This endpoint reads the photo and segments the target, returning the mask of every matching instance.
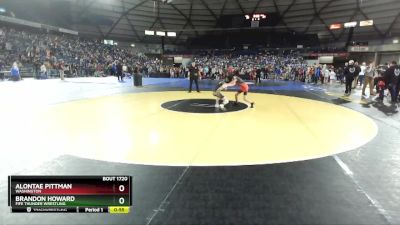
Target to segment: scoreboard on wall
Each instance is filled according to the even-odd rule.
[[[130,206],[132,206],[132,176],[8,176],[8,205],[13,213],[129,213]]]
[[[218,20],[218,25],[223,28],[246,28],[251,27],[252,23],[253,22],[257,22],[260,28],[261,27],[267,27],[276,26],[280,20],[280,15],[277,13],[269,13],[265,12],[267,13],[258,13],[250,14],[242,15],[244,14],[232,15],[222,15]]]

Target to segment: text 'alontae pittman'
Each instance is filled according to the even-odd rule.
[[[41,193],[41,190],[61,190],[72,189],[73,187],[73,185],[69,183],[70,184],[62,183],[56,183],[50,184],[52,183],[44,184],[43,183],[37,184],[31,183],[25,184],[27,183],[23,184],[16,184],[15,187],[15,192],[20,194],[24,193],[31,194],[37,193]]]

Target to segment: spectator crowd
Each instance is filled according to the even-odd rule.
[[[0,79],[4,79],[4,72],[9,71],[12,80],[21,80],[21,70],[24,66],[29,65],[35,78],[41,79],[56,76],[64,79],[65,75],[72,76],[102,76],[113,75],[117,76],[119,81],[123,81],[124,75],[141,74],[145,76],[156,73],[163,73],[172,78],[183,77],[190,77],[190,65],[176,64],[164,65],[161,59],[148,57],[144,54],[135,52],[131,49],[105,44],[98,40],[86,39],[76,36],[57,33],[41,32],[34,30],[20,29],[9,27],[1,27],[0,32]],[[224,79],[228,73],[235,73],[247,80],[255,80],[255,84],[260,84],[262,79],[274,79],[299,81],[307,83],[322,84],[331,83],[335,81],[345,84],[346,89],[345,94],[350,95],[352,90],[358,85],[362,86],[362,95],[366,97],[365,90],[368,85],[371,96],[375,95],[374,88],[382,99],[382,90],[389,89],[390,96],[398,96],[400,84],[400,69],[395,62],[376,68],[372,63],[368,64],[364,62],[360,65],[352,60],[347,63],[342,67],[335,68],[330,65],[309,65],[297,51],[283,51],[279,53],[265,51],[255,52],[248,54],[238,51],[227,52],[197,55],[192,58],[201,79]],[[394,97],[392,101],[398,101]]]
[[[115,75],[117,64],[134,65],[141,65],[146,66],[149,70],[158,68],[160,64],[160,60],[148,60],[146,56],[142,54],[135,53],[129,49],[119,48],[117,46],[105,45],[101,41],[81,38],[77,36],[33,31],[6,27],[0,28],[0,69],[10,68],[16,64],[19,68],[29,66],[33,68],[33,72],[37,78],[46,78],[53,75],[51,71],[57,71],[57,76],[62,76],[64,72],[72,76],[102,76],[111,74]]]
[[[188,69],[183,64],[179,67],[163,65],[161,60],[147,57],[143,54],[135,53],[130,49],[104,44],[98,40],[86,39],[76,36],[57,33],[39,32],[35,30],[19,29],[11,27],[1,27],[0,32],[0,69],[9,71],[13,68],[19,68],[18,74],[25,68],[29,67],[36,78],[46,78],[54,76],[64,78],[64,75],[71,76],[95,76],[118,75],[122,72],[130,74],[137,72],[146,75],[153,73],[167,73],[172,77],[188,77]],[[194,60],[200,67],[204,78],[219,79],[232,67],[250,79],[254,79],[261,74],[265,78],[274,73],[273,77],[285,79],[301,79],[306,69],[306,64],[300,56],[293,54],[278,56],[272,54],[264,53],[265,54],[248,56],[238,55],[201,56]]]
[[[31,67],[35,77],[41,79],[56,76],[64,80],[64,76],[96,76],[117,75],[121,81],[123,74],[141,73],[147,75],[154,73],[165,73],[172,77],[188,77],[189,69],[184,65],[163,65],[161,60],[156,58],[150,58],[140,53],[134,53],[131,49],[121,48],[111,45],[105,45],[100,40],[84,39],[77,36],[55,33],[39,32],[35,30],[20,29],[7,27],[1,27],[0,32],[0,71],[15,69],[13,75],[17,75],[16,80],[20,79],[21,68]],[[274,53],[265,52],[256,54],[243,55],[234,53],[196,56],[194,60],[199,67],[202,78],[219,79],[223,78],[229,70],[235,70],[246,79],[261,81],[261,78],[266,78],[289,80],[311,81],[316,82],[322,77],[321,82],[326,81],[326,67],[309,67],[300,55],[294,52],[279,55]]]

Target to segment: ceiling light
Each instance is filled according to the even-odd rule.
[[[331,24],[330,26],[330,30],[340,29],[341,28],[341,24]]]
[[[167,36],[170,37],[176,37],[176,32],[167,32]]]
[[[155,35],[155,32],[150,30],[145,30],[145,35]]]
[[[360,27],[371,26],[374,24],[373,20],[367,20],[363,21],[360,21]]]
[[[164,31],[156,31],[156,35],[159,36],[165,36],[166,35]]]
[[[357,22],[355,21],[351,22],[344,23],[344,27],[347,28],[356,27],[357,26]]]

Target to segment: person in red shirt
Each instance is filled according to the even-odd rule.
[[[238,103],[238,97],[242,92],[243,94],[243,99],[246,103],[250,104],[250,107],[253,108],[255,103],[247,99],[247,95],[249,90],[249,88],[248,84],[241,79],[236,72],[236,75],[229,75],[227,79],[228,82],[222,85],[221,89],[226,88],[232,86],[238,86],[239,88],[239,89],[235,95],[235,103],[233,104],[237,105]]]

